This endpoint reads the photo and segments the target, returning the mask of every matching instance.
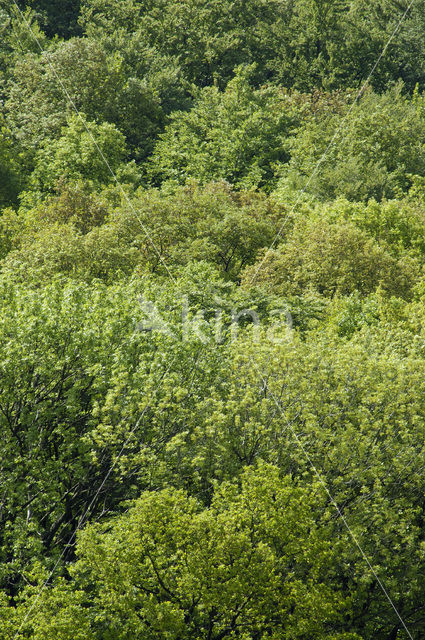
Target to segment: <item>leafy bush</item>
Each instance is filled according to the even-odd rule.
[[[284,294],[301,294],[306,291],[310,290],[329,297],[349,294],[356,290],[364,294],[371,293],[379,287],[388,295],[409,298],[413,287],[420,277],[422,271],[420,263],[414,258],[407,255],[397,258],[393,256],[384,243],[380,244],[350,222],[331,223],[314,219],[299,223],[278,248],[264,251],[259,257],[258,262],[245,270],[242,279],[244,285],[249,286],[254,282],[263,285],[274,292]]]
[[[155,181],[172,180],[183,184],[190,176],[204,183],[216,179],[223,179],[239,188],[270,187],[272,183],[274,163],[289,160],[287,139],[297,120],[296,111],[291,102],[283,93],[272,89],[253,90],[248,83],[249,70],[239,69],[234,79],[230,81],[223,93],[215,86],[200,91],[190,112],[179,112],[172,114],[170,123],[160,136],[152,156],[150,173]]]
[[[412,175],[424,176],[425,172],[424,99],[422,95],[410,100],[403,95],[401,85],[380,96],[368,91],[350,112],[347,105],[345,114],[324,114],[319,118],[310,118],[290,142],[291,163],[282,169],[282,187],[296,189],[303,188],[323,200],[330,200],[342,195],[351,200],[360,200],[390,198],[407,191],[412,183]]]

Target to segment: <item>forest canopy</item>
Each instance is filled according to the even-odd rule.
[[[425,0],[384,0],[0,0],[0,640],[419,640],[425,637]]]

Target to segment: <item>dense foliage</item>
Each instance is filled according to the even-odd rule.
[[[400,0],[60,0],[0,0],[0,605],[0,640],[421,640],[425,632],[425,2]]]

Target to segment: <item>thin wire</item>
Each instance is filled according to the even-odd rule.
[[[367,78],[361,87],[349,109],[338,127],[324,152],[318,161],[309,179],[299,193],[295,202],[286,216],[282,224],[274,238],[249,282],[249,284],[253,284],[257,277],[259,272],[267,258],[270,252],[274,247],[291,215],[311,182],[317,173],[319,168],[326,158],[338,135],[344,126],[355,106],[364,92],[371,78],[395,36],[398,32],[402,24],[413,5],[416,0],[411,0],[406,10],[402,16],[373,66]]]
[[[142,221],[131,201],[117,177],[110,164],[89,128],[87,124],[65,86],[61,78],[52,64],[47,54],[47,64],[53,73],[63,92],[85,129],[94,144],[96,149],[111,175],[114,181],[131,210],[134,215],[140,224],[142,229],[153,248],[160,261],[163,265],[174,283],[175,279],[162,257],[151,236]],[[28,21],[15,0],[12,0],[23,22],[27,28],[41,52],[46,53]]]
[[[277,407],[281,415],[290,429],[297,443],[311,467],[313,471],[329,498],[331,502],[360,552],[367,565],[371,571],[377,582],[394,611],[410,639],[414,640],[398,610],[372,565],[362,548],[356,536],[352,531],[345,517],[341,511],[336,501],[330,492],[323,478],[317,469],[309,454],[291,423],[283,412],[279,402],[269,387],[267,382],[256,363],[251,359],[251,361],[260,377],[265,388],[269,393]]]

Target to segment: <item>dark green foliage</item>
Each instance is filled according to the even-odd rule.
[[[215,79],[223,89],[236,66],[255,62],[258,66],[256,77],[259,84],[270,81],[307,90],[316,87],[356,86],[367,78],[375,62],[406,11],[407,4],[398,2],[331,0],[298,0],[291,2],[276,0],[220,0],[213,2],[194,0],[149,2],[132,0],[85,0],[82,5],[81,23],[86,34],[107,40],[115,48],[126,39],[128,50],[156,49],[157,55],[175,60],[187,81],[202,86],[211,85]],[[412,91],[417,81],[424,87],[425,71],[422,36],[423,32],[424,2],[416,2],[393,39],[388,53],[371,81],[380,90],[390,85],[392,81],[402,79]]]
[[[297,111],[289,97],[282,92],[270,89],[253,90],[249,84],[250,69],[239,69],[234,79],[230,81],[223,93],[216,87],[209,87],[202,90],[189,113],[179,112],[172,115],[170,123],[160,138],[153,152],[149,171],[155,182],[167,180],[183,183],[191,176],[205,183],[219,177],[240,188],[250,188],[265,187],[270,189],[273,184],[274,164],[289,160],[288,139],[297,122]]]
[[[425,172],[424,97],[417,94],[411,100],[402,95],[402,86],[398,86],[382,96],[368,90],[352,109],[347,105],[342,111],[334,110],[333,106],[308,119],[291,141],[291,162],[281,170],[284,176],[280,187],[286,190],[306,188],[307,192],[321,199],[331,200],[342,194],[352,200],[360,200],[390,198],[409,190],[415,175],[423,176]]]
[[[12,204],[16,204],[21,186],[22,186],[20,175],[20,166],[13,154],[10,136],[4,128],[0,130],[0,207]]]
[[[73,38],[65,42],[57,42],[46,52],[19,57],[13,69],[9,95],[5,105],[11,130],[32,156],[41,143],[48,143],[58,137],[68,117],[75,114],[75,109],[82,111],[89,120],[114,123],[127,135],[132,154],[137,157],[146,157],[152,145],[152,139],[157,131],[161,120],[161,112],[158,101],[152,91],[136,78],[127,77],[120,55],[108,55],[97,41],[81,38]]]
[[[80,0],[61,0],[61,2],[52,2],[49,0],[28,0],[28,2],[23,2],[20,0],[17,2],[21,9],[29,7],[34,11],[48,36],[52,37],[56,35],[66,38],[75,35],[79,34],[80,30],[77,23],[80,10]]]

